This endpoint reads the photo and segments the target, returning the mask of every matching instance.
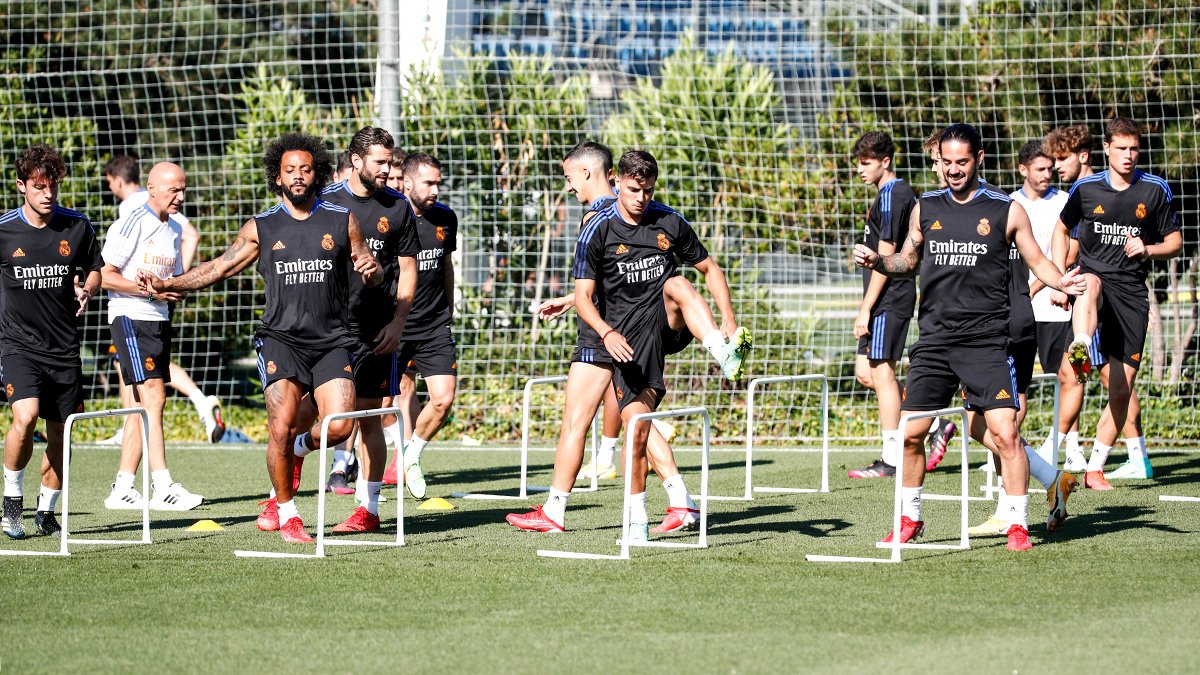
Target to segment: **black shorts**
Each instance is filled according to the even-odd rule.
[[[910,350],[910,358],[902,405],[902,411],[929,411],[948,407],[960,389],[965,391],[967,407],[979,411],[1001,408],[1019,408],[1016,377],[1012,358],[1008,355],[1007,338],[1003,337],[989,342],[966,344],[923,344],[920,339]]]
[[[64,422],[69,415],[84,411],[83,404],[82,371],[80,359],[75,358],[73,363],[60,361],[51,362],[23,353],[14,353],[0,357],[0,380],[3,384],[9,403],[29,398],[37,398],[39,403],[39,416],[47,421]]]
[[[1057,322],[1036,322],[1036,336],[1038,356],[1042,371],[1049,374],[1057,373],[1061,366],[1063,357],[1072,337],[1072,322],[1068,320]]]
[[[1111,360],[1117,360],[1139,369],[1147,333],[1149,313],[1148,291],[1145,287],[1134,284],[1111,283],[1102,279],[1101,295],[1103,302],[1098,313],[1100,344],[1099,353]]]
[[[857,354],[866,356],[869,360],[883,360],[895,362],[899,361],[902,357],[908,334],[911,317],[901,318],[890,312],[884,311],[877,314],[872,315],[869,334],[859,338]]]
[[[581,330],[571,357],[571,362],[595,363],[608,365],[614,363],[599,338],[593,338],[595,332],[589,331],[587,335]]]
[[[401,363],[412,362],[422,377],[445,375],[457,376],[456,344],[449,327],[445,326],[429,336],[402,341],[397,353]]]
[[[664,372],[665,368],[665,355],[660,333],[648,332],[650,336],[640,339],[635,336],[633,340],[626,336],[634,353],[633,360],[625,363],[613,362],[613,379],[612,383],[618,403],[618,407],[622,410],[644,391],[650,388],[654,393],[653,410],[661,402],[666,393]]]
[[[125,317],[117,317],[111,325],[111,335],[126,384],[142,383],[150,379],[162,379],[164,384],[170,383],[170,373],[169,366],[173,333],[172,327],[169,321],[148,321],[136,320]]]
[[[381,398],[398,395],[400,379],[403,372],[400,368],[401,361],[397,352],[378,356],[367,351],[363,356],[351,355],[353,377],[357,396],[365,398]]]
[[[1024,340],[1017,342],[1012,342],[1009,346],[1009,352],[1013,365],[1014,375],[1016,383],[1016,389],[1019,394],[1027,394],[1032,381],[1035,361],[1038,351],[1038,346],[1035,340]]]
[[[686,326],[678,330],[667,327],[662,331],[661,338],[664,355],[672,355],[681,352],[689,346],[695,338]]]
[[[317,350],[295,347],[270,336],[264,335],[255,337],[254,344],[258,357],[258,369],[264,392],[274,381],[291,378],[299,382],[305,392],[311,392],[327,382],[340,378],[351,379],[353,371],[350,360],[350,353],[344,346]]]

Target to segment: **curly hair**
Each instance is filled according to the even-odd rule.
[[[1044,144],[1048,153],[1053,157],[1060,157],[1069,154],[1077,154],[1083,152],[1090,152],[1093,148],[1093,138],[1086,125],[1081,124],[1055,128],[1046,135]]]
[[[61,156],[56,150],[45,144],[36,144],[21,152],[16,161],[17,178],[23,182],[28,182],[31,178],[41,176],[55,183],[60,183],[67,175],[67,165]]]
[[[277,184],[281,174],[281,162],[284,154],[294,151],[308,152],[313,160],[313,168],[315,176],[315,189],[317,193],[331,182],[333,171],[333,156],[320,138],[301,134],[286,134],[267,144],[263,159],[263,163],[267,185],[272,194],[281,195],[283,191],[282,186]]]

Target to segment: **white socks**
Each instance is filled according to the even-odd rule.
[[[902,443],[899,430],[883,430],[881,434],[882,436],[882,458],[884,463],[892,467],[896,467],[900,456],[901,443]]]
[[[163,470],[153,471],[151,473],[152,485],[155,492],[168,489],[173,482],[168,468]]]
[[[115,486],[118,490],[125,491],[133,489],[135,479],[135,475],[132,473],[118,471],[115,480]]]
[[[332,472],[340,472],[344,473],[346,471],[351,453],[343,449],[334,450],[334,460],[332,468]],[[337,446],[340,448],[343,446]]]
[[[602,436],[596,460],[597,467],[608,467],[614,465],[614,459],[618,438],[612,437]]]
[[[1007,519],[1008,514],[1007,494],[1002,487],[998,491],[996,507],[993,518],[1001,520]]]
[[[1039,457],[1046,462],[1051,464],[1055,464],[1055,458],[1057,449],[1054,443],[1055,434],[1050,434],[1036,452]],[[1059,439],[1061,445],[1063,438],[1060,434]]]
[[[1078,431],[1071,431],[1066,434],[1066,452],[1072,452],[1081,453],[1081,448],[1079,442],[1079,435]]]
[[[1092,472],[1103,471],[1105,463],[1112,448],[1097,441],[1093,443],[1092,452],[1088,460],[1087,471]]]
[[[305,457],[315,451],[315,449],[309,447],[308,440],[311,436],[310,432],[306,431],[297,436],[294,445],[293,452],[296,457]]]
[[[364,505],[369,512],[374,515],[378,515],[378,509],[379,501],[382,485],[382,481],[368,481],[360,477],[358,484],[366,484],[367,500]]]
[[[293,499],[286,502],[278,502],[277,504],[279,517],[279,523],[282,525],[287,523],[290,519],[299,517],[298,510]]]
[[[428,441],[419,437],[414,434],[405,448],[403,455],[403,462],[405,468],[420,463],[421,453],[426,446]]]
[[[3,496],[8,497],[23,497],[22,484],[24,469],[20,470],[11,470],[5,467],[3,471],[4,477],[4,485]]]
[[[1051,490],[1057,473],[1056,466],[1049,463],[1044,459],[1028,445],[1024,445],[1025,453],[1028,459],[1030,475],[1040,482],[1046,490]]]
[[[922,491],[923,487],[902,487],[902,515],[916,522],[921,522]]]
[[[1029,499],[1029,494],[1018,496],[1007,496],[1006,500],[1007,512],[1004,518],[1011,525],[1020,525],[1028,530],[1027,510]]]
[[[639,527],[644,527],[648,525],[649,520],[646,508],[646,492],[639,493],[630,495],[630,510],[629,519],[631,530],[634,530]]]
[[[548,497],[543,507],[543,513],[551,520],[557,524],[565,527],[565,511],[570,493],[561,491],[551,487],[549,493]]]
[[[1145,441],[1144,436],[1134,438],[1126,438],[1125,442],[1130,462],[1137,463],[1144,462],[1146,458]]]
[[[727,348],[727,344],[724,337],[719,330],[713,330],[703,337],[702,344],[705,348],[719,364],[724,357]]]
[[[386,441],[391,446],[400,449],[404,447],[403,437],[400,426],[400,421],[397,421],[383,428]]]
[[[40,490],[36,510],[39,512],[54,512],[61,491],[56,489],[52,489],[42,484]]]
[[[202,416],[208,411],[208,408],[205,394],[198,389],[187,395],[190,401],[198,413]]]
[[[670,507],[677,508],[686,508],[698,510],[697,505],[691,497],[680,473],[663,481],[663,486],[667,492]]]

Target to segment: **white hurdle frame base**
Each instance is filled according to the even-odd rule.
[[[711,423],[709,411],[704,407],[693,407],[673,410],[639,414],[632,417],[626,429],[625,465],[626,469],[632,466],[635,431],[638,424],[647,423],[655,419],[700,415],[702,420],[703,440],[701,466],[701,483],[699,501],[700,514],[698,540],[694,543],[653,541],[637,542],[629,541],[630,525],[629,502],[631,494],[632,471],[626,470],[623,495],[621,536],[617,543],[620,547],[620,553],[616,555],[589,553],[558,550],[537,550],[537,556],[552,558],[603,560],[630,560],[630,547],[663,548],[707,548],[708,500]]]
[[[828,428],[829,408],[829,389],[828,378],[820,373],[808,375],[762,377],[751,380],[747,388],[746,429],[746,457],[744,491],[743,496],[709,496],[710,500],[737,501],[753,500],[753,493],[829,493],[829,432]],[[761,385],[784,382],[821,382],[822,452],[822,476],[819,488],[805,488],[754,486],[752,481],[754,430],[754,395]]]
[[[1159,500],[1163,502],[1200,502],[1200,497],[1171,495],[1160,495]]]
[[[463,492],[452,492],[451,497],[465,499],[507,501],[514,500],[528,500],[530,493],[548,492],[550,488],[545,486],[528,486],[528,465],[531,390],[537,385],[566,383],[569,377],[565,375],[529,378],[526,382],[523,390],[522,407],[522,425],[520,479],[518,495],[506,495],[487,493]],[[598,438],[596,430],[597,420],[593,416],[592,427],[592,465],[595,466]],[[598,491],[598,480],[593,469],[593,475],[590,487],[571,490],[572,494]]]
[[[805,555],[807,562],[856,563],[902,563],[901,550],[908,549],[948,550],[965,550],[970,548],[968,530],[969,488],[969,476],[970,468],[967,460],[969,435],[964,432],[960,437],[962,463],[961,470],[961,495],[959,499],[961,507],[960,541],[957,545],[943,544],[899,543],[902,502],[903,474],[904,463],[903,458],[897,463],[895,481],[892,542],[876,542],[875,547],[892,550],[890,556],[885,558],[834,556],[830,555]],[[960,417],[964,431],[966,427],[966,408],[958,407],[926,412],[907,414],[901,417],[898,427],[905,435],[908,424],[914,420],[956,415]]]
[[[319,452],[319,481],[316,546],[315,554],[249,550],[234,550],[234,556],[241,558],[276,558],[307,559],[324,558],[326,546],[349,546],[400,547],[405,546],[404,527],[404,491],[406,487],[402,478],[398,486],[396,526],[396,541],[369,541],[348,539],[326,540],[325,533],[325,525],[327,484],[328,436],[328,427],[333,420],[356,419],[368,417],[380,417],[387,414],[395,415],[398,420],[402,419],[398,407],[387,407],[333,414],[323,417],[321,425],[321,440]]]

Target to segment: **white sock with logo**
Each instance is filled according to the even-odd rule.
[[[4,477],[4,485],[3,496],[8,497],[19,497],[23,496],[22,485],[24,469],[18,470],[12,470],[5,467],[3,471]]]
[[[884,463],[892,467],[896,466],[899,459],[902,443],[899,430],[895,429],[893,430],[883,430],[881,434],[882,438],[882,458]]]
[[[723,359],[728,347],[724,337],[719,330],[712,330],[702,338],[702,345],[719,364]]]
[[[1139,463],[1144,462],[1147,457],[1145,447],[1145,440],[1144,436],[1133,438],[1126,438],[1125,442],[1127,449],[1130,462]]]
[[[921,521],[922,499],[922,495],[923,487],[902,487],[902,515],[916,522]]]
[[[1007,513],[1006,520],[1012,525],[1020,525],[1028,529],[1027,511],[1029,499],[1029,494],[1017,496],[1009,496],[1007,499]]]
[[[379,501],[382,485],[382,481],[373,481],[361,480],[358,482],[367,484],[367,492],[368,498],[365,506],[370,513],[378,516]]]
[[[546,501],[543,507],[543,513],[551,520],[561,526],[565,527],[565,512],[570,494],[569,492],[564,492],[551,487]]]
[[[598,452],[596,458],[596,463],[598,467],[606,467],[613,466],[616,447],[618,442],[618,438],[612,437],[602,436]]]
[[[1087,465],[1087,471],[1092,472],[1103,471],[1107,458],[1113,448],[1097,441],[1093,443],[1092,452]]]
[[[54,489],[41,485],[37,505],[37,511],[42,512],[54,512],[56,505],[62,490]]]

